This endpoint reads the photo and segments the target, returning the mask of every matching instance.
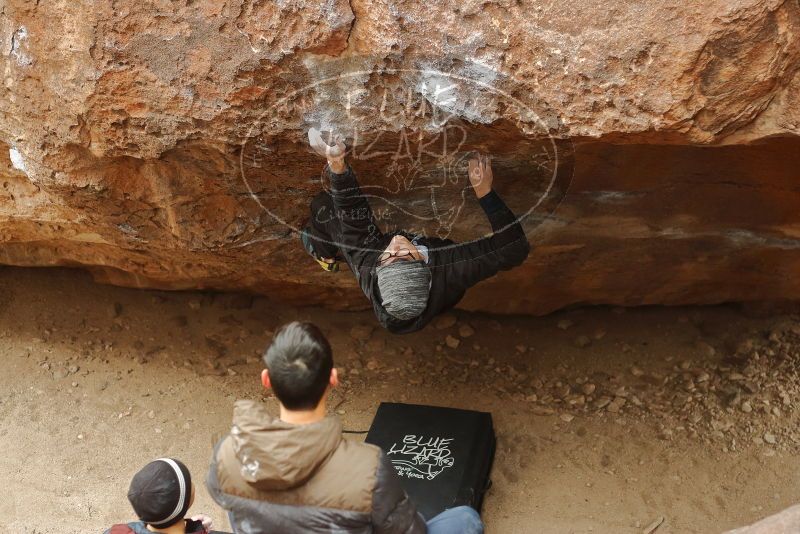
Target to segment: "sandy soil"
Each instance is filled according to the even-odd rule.
[[[194,511],[210,513],[220,529],[228,526],[223,514],[210,500],[202,484],[213,442],[227,431],[235,398],[261,398],[274,409],[276,402],[259,387],[259,355],[280,323],[300,318],[318,322],[331,340],[345,381],[330,403],[349,429],[367,429],[379,401],[408,401],[492,411],[498,434],[498,452],[484,512],[488,533],[638,533],[663,516],[656,533],[717,532],[750,522],[800,501],[798,350],[800,343],[798,316],[738,306],[700,308],[580,309],[540,318],[496,317],[458,312],[421,333],[395,338],[376,328],[369,313],[336,313],[315,309],[298,309],[238,295],[138,291],[96,285],[84,273],[66,270],[29,270],[0,267],[0,449],[0,474],[7,492],[0,502],[0,531],[19,533],[99,532],[113,523],[133,519],[125,494],[131,475],[148,460],[169,454],[184,460],[200,483]]]

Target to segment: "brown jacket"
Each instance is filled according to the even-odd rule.
[[[342,439],[340,422],[332,417],[310,425],[292,425],[271,417],[261,403],[240,400],[235,403],[233,427],[230,434],[216,446],[206,484],[213,499],[229,512],[236,533],[254,534],[263,533],[331,533],[421,534],[426,532],[425,523],[401,487],[393,468],[379,448],[372,445]]]

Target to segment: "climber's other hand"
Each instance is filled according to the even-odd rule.
[[[468,172],[470,182],[476,194],[479,199],[491,192],[493,178],[491,166],[491,158],[478,153],[476,157],[471,158],[468,163]]]

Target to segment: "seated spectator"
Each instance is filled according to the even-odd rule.
[[[468,507],[452,508],[426,523],[402,488],[396,472],[381,450],[373,445],[343,439],[341,423],[335,418],[326,416],[326,399],[329,389],[339,384],[329,343],[317,327],[309,323],[294,322],[281,327],[264,356],[265,366],[261,376],[264,387],[272,389],[280,404],[280,419],[271,417],[261,402],[240,400],[235,403],[233,425],[230,433],[215,449],[206,483],[212,498],[228,512],[234,532],[250,534],[336,533],[414,534],[428,532],[434,534],[482,534],[483,526],[476,511]]]
[[[195,488],[188,470],[184,464],[177,460],[169,458],[162,458],[146,464],[132,479],[128,492],[128,499],[140,521],[115,525],[106,531],[105,534],[149,534],[153,533],[174,534],[208,534],[212,526],[211,519],[204,515],[196,515],[186,520],[186,515],[194,500]]]

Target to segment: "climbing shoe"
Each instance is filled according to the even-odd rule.
[[[314,231],[310,228],[306,228],[300,232],[301,241],[305,250],[325,271],[332,272],[339,272],[339,262],[341,259],[337,254],[331,255],[334,259],[333,263],[322,259],[329,256],[321,256],[316,249],[314,244],[315,238],[310,233]]]

